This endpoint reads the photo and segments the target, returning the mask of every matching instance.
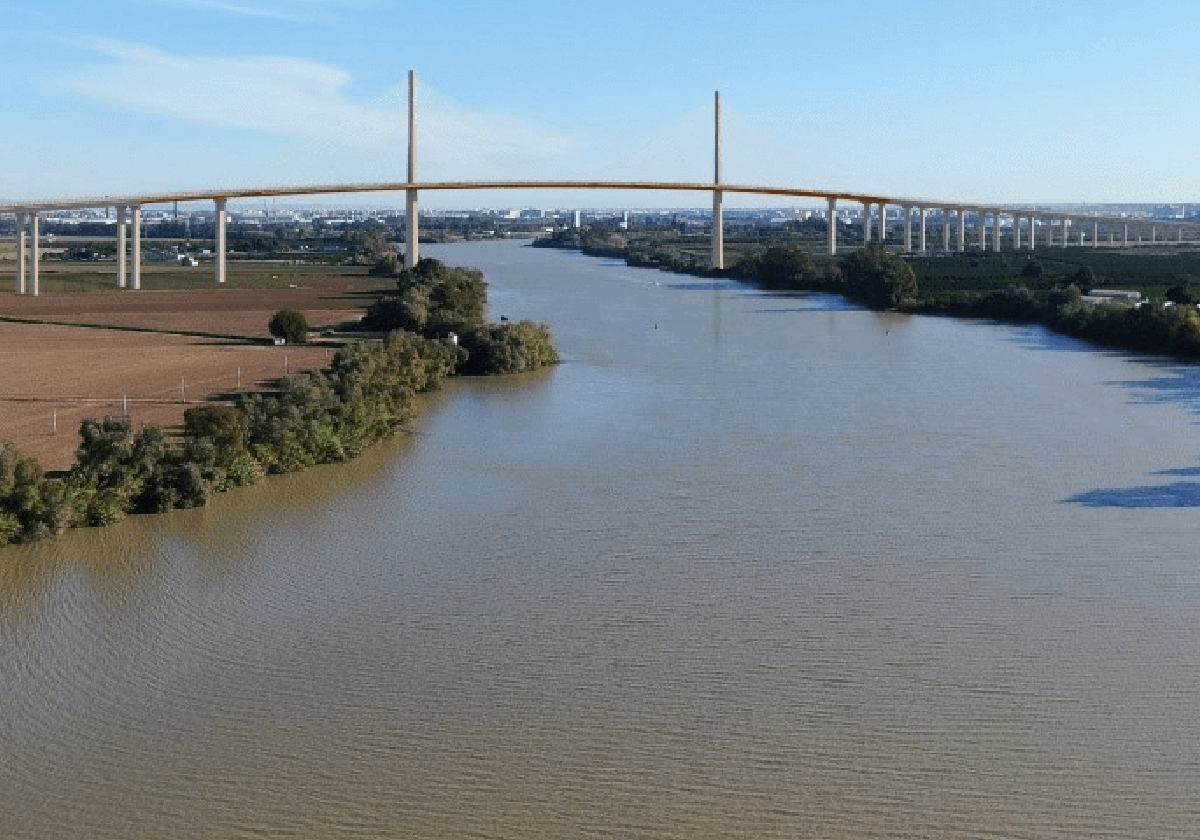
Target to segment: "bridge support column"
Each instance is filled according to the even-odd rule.
[[[1078,243],[1081,248],[1085,244],[1085,225],[1081,222],[1079,230],[1079,236]]]
[[[1128,223],[1123,223],[1123,247],[1128,249],[1129,243],[1129,227]]]
[[[827,226],[828,232],[828,253],[835,256],[837,252],[837,223],[836,198],[827,199],[828,205],[827,218],[828,222]]]
[[[978,219],[978,245],[981,250],[986,250],[987,246],[986,227],[986,213],[983,209],[976,211]]]
[[[39,213],[36,209],[30,212],[30,277],[28,289],[30,295],[39,296],[39,271],[40,265],[39,228],[40,222]]]
[[[127,242],[126,207],[117,207],[117,284],[120,289],[126,288],[127,268]]]
[[[723,191],[714,189],[713,196],[711,256],[711,267],[719,270],[724,268],[723,257]]]
[[[1177,242],[1182,244],[1183,240],[1183,229],[1178,227],[1177,232]]]
[[[1001,241],[1001,214],[998,210],[993,212],[993,250],[997,253],[1001,251],[1002,244]]]
[[[227,198],[216,198],[215,202],[214,223],[214,277],[218,286],[225,284],[227,277],[226,253],[227,249],[226,235],[227,231]]]
[[[879,224],[878,239],[881,245],[885,242],[887,229],[886,220],[886,204],[882,201],[878,202],[879,218]]]
[[[1099,226],[1098,222],[1093,222],[1093,238],[1092,243],[1093,247],[1098,247],[1099,241]]]
[[[958,251],[965,251],[965,210],[961,208],[955,211],[956,215],[958,240]]]
[[[942,207],[940,213],[942,228],[942,250],[945,252],[950,250],[950,223],[949,225],[950,211]]]
[[[132,245],[131,250],[131,289],[136,290],[141,290],[141,237],[142,211],[140,205],[134,205],[132,209],[131,234]]]
[[[1021,241],[1020,232],[1020,228],[1021,218],[1015,214],[1013,216],[1013,244],[1014,250],[1019,250]]]
[[[918,207],[919,217],[919,252],[925,253],[927,249],[927,207]]]
[[[1151,225],[1151,237],[1150,241],[1152,245],[1156,243],[1156,225]]]
[[[410,69],[409,78],[408,117],[408,182],[410,186],[406,191],[406,249],[404,265],[409,268],[414,268],[419,260],[418,201],[417,190],[411,186],[417,182],[416,114],[416,79],[415,70]]]
[[[406,192],[406,251],[404,261],[405,267],[414,268],[419,260],[418,202],[417,190],[409,188]]]
[[[906,252],[912,252],[912,215],[914,208],[911,206],[903,206],[904,218],[904,237],[903,250]]]
[[[26,293],[27,259],[28,255],[28,242],[25,228],[26,220],[24,213],[15,213],[16,222],[17,270],[15,289],[16,293],[22,295]]]
[[[870,244],[871,240],[871,202],[863,202],[863,242],[864,246]]]

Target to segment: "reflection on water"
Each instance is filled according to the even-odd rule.
[[[1190,371],[1112,354],[1039,352],[1025,328],[863,312],[821,295],[765,295],[731,283],[690,285],[674,276],[501,242],[430,249],[487,271],[495,314],[552,322],[565,363],[535,376],[459,381],[431,398],[414,431],[347,465],[317,469],[223,496],[206,509],[149,517],[0,553],[0,837],[822,837],[1160,837],[1193,835],[1200,790],[1200,577],[1195,562],[1195,406],[1189,399],[1142,400]]]

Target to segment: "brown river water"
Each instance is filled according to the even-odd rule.
[[[486,270],[494,314],[552,323],[564,361],[548,373],[455,383],[429,399],[413,435],[379,446],[355,464],[325,467],[226,495],[206,507],[0,551],[0,838],[1178,838],[1200,836],[1200,369],[1098,350],[1035,328],[864,312],[822,295],[777,295],[506,242],[430,247],[434,256]]]

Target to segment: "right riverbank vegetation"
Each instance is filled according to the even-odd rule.
[[[436,389],[450,376],[519,373],[559,361],[547,326],[530,322],[486,323],[486,284],[480,272],[425,259],[409,271],[390,263],[375,272],[396,276],[396,290],[382,295],[366,311],[363,328],[387,337],[356,339],[337,351],[328,367],[283,377],[265,391],[236,393],[228,401],[187,408],[182,427],[173,434],[153,425],[134,430],[125,416],[84,421],[75,465],[63,475],[48,476],[38,462],[8,443],[0,444],[0,545],[23,542],[82,526],[105,526],[131,513],[156,513],[205,505],[211,494],[258,482],[264,475],[295,472],[317,464],[335,463],[357,457],[371,444],[405,429],[414,414],[415,395]]]
[[[707,266],[707,237],[596,228],[561,231],[537,241],[538,246],[578,250],[590,255],[624,259],[628,264],[702,276],[725,276],[775,291],[815,291],[842,295],[872,308],[1040,324],[1052,330],[1105,346],[1193,359],[1200,357],[1200,280],[1200,251],[1166,246],[1152,252],[1128,252],[1086,247],[1039,247],[1034,251],[973,251],[902,255],[875,244],[835,257],[812,253],[823,246],[823,231],[802,228],[786,232],[772,231],[744,237],[727,251],[727,270],[714,270]],[[1103,291],[1117,289],[1137,294],[1112,296]]]

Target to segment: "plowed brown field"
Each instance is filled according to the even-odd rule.
[[[238,389],[239,378],[243,390],[291,371],[324,366],[332,350],[321,345],[273,346],[245,341],[96,328],[0,322],[0,440],[10,440],[51,470],[68,468],[74,460],[80,420],[127,412],[135,426],[153,423],[165,428],[180,424],[186,406]],[[356,320],[369,300],[363,289],[372,285],[367,277],[353,276],[305,277],[300,288],[240,288],[42,293],[39,297],[0,294],[0,317],[83,324],[208,332],[260,340],[267,335],[267,322],[274,311],[285,307],[303,311],[314,328]]]

